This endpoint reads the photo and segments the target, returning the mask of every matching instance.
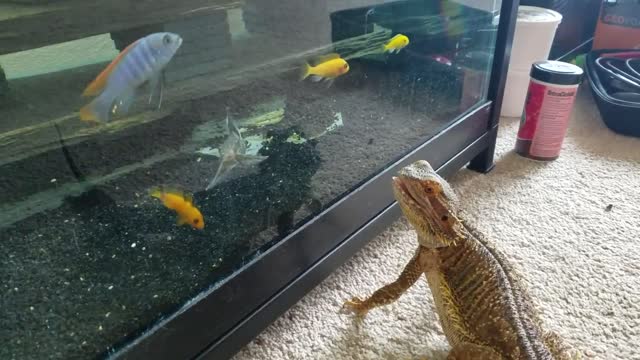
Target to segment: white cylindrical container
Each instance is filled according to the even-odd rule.
[[[547,60],[553,43],[558,26],[562,19],[562,15],[555,11],[545,8],[529,6],[519,6],[512,48],[509,68],[515,70],[530,71],[532,64],[537,61]]]
[[[547,60],[554,40],[557,28],[562,19],[562,15],[555,11],[545,8],[529,6],[519,6],[510,59],[501,112],[501,116],[512,117],[521,117],[527,90],[529,72],[533,63],[538,61]]]
[[[507,117],[520,117],[524,106],[530,78],[529,71],[525,70],[510,70],[506,80],[504,96],[500,115]]]

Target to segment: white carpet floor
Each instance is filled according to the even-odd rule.
[[[463,169],[449,180],[461,198],[463,208],[477,227],[498,244],[524,276],[547,328],[554,330],[583,351],[587,358],[604,359],[640,359],[640,139],[616,135],[603,125],[586,84],[581,89],[561,157],[553,162],[541,163],[522,158],[512,152],[519,120],[503,118],[499,134],[495,168],[488,176]],[[395,303],[372,311],[358,329],[350,315],[340,313],[343,301],[355,295],[364,297],[386,283],[394,280],[410,257],[417,243],[413,232],[404,221],[398,221],[311,292],[235,356],[235,360],[258,359],[412,359],[427,356],[434,359],[444,359],[449,348],[438,323],[430,293],[423,278]],[[609,204],[614,205],[610,212],[604,210]]]

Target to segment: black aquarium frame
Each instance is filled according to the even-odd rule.
[[[392,176],[403,166],[419,159],[427,159],[442,176],[447,177],[464,167],[484,173],[492,170],[499,115],[508,68],[519,0],[502,0],[501,10],[487,101],[463,116],[435,136],[428,139],[413,151],[360,186],[237,271],[219,285],[195,297],[179,311],[167,317],[132,342],[110,354],[108,358],[125,359],[229,359],[269,325],[401,215],[389,184]]]

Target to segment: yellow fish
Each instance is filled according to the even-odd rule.
[[[402,34],[398,34],[393,37],[385,44],[383,46],[383,52],[396,53],[398,53],[402,48],[406,47],[409,43],[409,38],[406,36]]]
[[[150,190],[150,195],[161,200],[164,206],[176,212],[178,215],[177,225],[180,226],[187,224],[197,229],[204,229],[204,219],[199,209],[194,206],[192,197],[178,190],[172,190],[156,187]]]
[[[320,57],[313,66],[307,63],[302,67],[300,77],[301,81],[309,77],[312,81],[316,82],[324,80],[331,84],[335,78],[348,72],[349,70],[349,64],[337,54],[333,53]]]

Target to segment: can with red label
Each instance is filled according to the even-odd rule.
[[[522,114],[515,147],[516,153],[528,158],[545,161],[555,160],[559,157],[578,89],[583,77],[583,70],[577,66],[569,63],[558,61],[546,60],[533,63],[530,72],[530,80],[524,109]]]

